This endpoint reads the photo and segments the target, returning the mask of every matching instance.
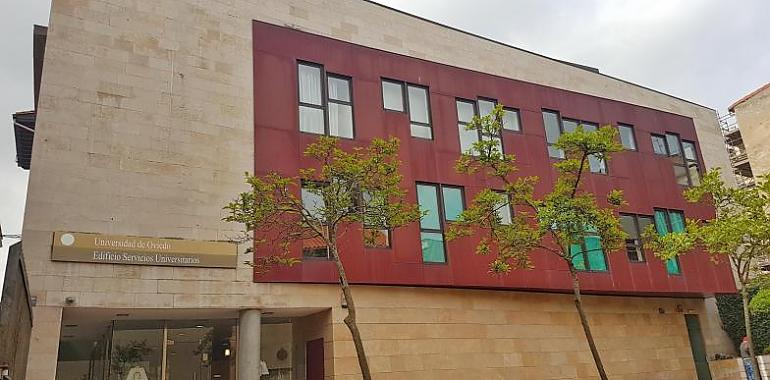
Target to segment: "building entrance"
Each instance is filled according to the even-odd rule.
[[[235,354],[237,331],[237,319],[216,320],[114,320],[96,337],[85,336],[62,341],[56,380],[235,380]]]
[[[329,310],[293,309],[262,311],[257,315],[259,324],[256,330],[245,329],[245,317],[236,309],[129,309],[67,308],[62,313],[56,380],[236,380],[238,368],[238,350],[244,357],[259,357],[259,380],[307,380],[323,378],[325,358],[323,338],[331,336],[331,314]],[[258,346],[249,346],[247,331],[259,335]]]

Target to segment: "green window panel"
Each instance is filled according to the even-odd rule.
[[[654,215],[656,230],[661,236],[672,232],[681,232],[685,231],[685,220],[682,212],[669,210],[655,210],[655,215]],[[681,274],[681,268],[677,258],[666,260],[666,268],[668,274],[678,275]]]
[[[683,214],[679,212],[669,211],[669,218],[671,222],[671,226],[672,232],[684,232],[685,228],[685,224]]]
[[[443,238],[443,233],[425,232],[421,232],[421,243],[423,258],[423,262],[438,263],[442,263],[446,262]]]
[[[588,265],[590,270],[597,271],[606,271],[608,270],[604,252],[602,251],[600,238],[597,236],[586,236],[584,240],[586,248],[586,254],[588,261]]]
[[[421,219],[420,224],[421,228],[426,229],[441,230],[438,203],[438,195],[436,186],[430,185],[417,185],[417,193],[420,209],[427,212]]]
[[[667,216],[666,211],[660,210],[655,210],[654,216],[656,229],[659,235],[664,235],[669,232],[668,229]]]
[[[576,269],[581,270],[586,270],[585,258],[582,251],[582,246],[578,244],[574,244],[570,246],[570,252],[572,259],[573,264]]]
[[[453,221],[457,221],[464,208],[462,189],[454,187],[442,186],[442,191],[444,206],[444,211],[446,220]]]
[[[597,236],[588,235],[584,237],[582,244],[574,244],[570,246],[570,254],[572,257],[572,262],[576,269],[581,270],[600,271],[604,272],[608,271],[608,267],[604,253],[601,246],[601,239]]]
[[[679,263],[676,258],[674,258],[666,261],[666,265],[667,271],[670,274],[681,274],[681,270],[679,264]]]

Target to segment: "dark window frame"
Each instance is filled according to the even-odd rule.
[[[520,109],[515,107],[511,107],[503,105],[503,110],[506,112],[513,111],[516,113],[516,117],[519,128],[518,130],[510,129],[506,129],[503,124],[503,128],[501,130],[501,132],[506,132],[518,134],[523,134],[523,125],[521,117],[521,111]]]
[[[507,199],[507,206],[511,220],[511,223],[507,224],[506,223],[502,223],[502,225],[509,225],[513,224],[514,215],[514,209],[512,204],[511,201],[510,195],[505,192],[505,191],[501,190],[497,190],[493,189],[492,191],[501,195]]]
[[[664,213],[667,232],[667,234],[673,232],[672,224],[670,217],[670,213],[677,213],[681,214],[683,222],[686,221],[685,214],[683,210],[671,209],[655,207],[652,212],[660,211]],[[673,258],[676,260],[677,266],[679,273],[670,273],[667,268],[666,261],[662,261],[664,265],[664,268],[669,276],[683,276],[683,272],[679,256]],[[657,233],[657,220],[653,217],[653,222],[656,228]]]
[[[591,121],[568,117],[564,117],[560,112],[548,110],[548,112],[555,112],[559,116],[559,120],[560,132],[559,138],[565,133],[564,126],[564,121],[566,120],[571,122],[575,122],[579,126],[583,126],[585,130],[585,125],[595,126],[597,130],[601,127],[600,123],[596,123]],[[589,172],[593,174],[609,176],[609,166],[607,160],[602,160],[605,172],[595,172],[591,170],[590,161],[589,164]],[[551,157],[557,160],[563,160],[563,158]],[[550,146],[555,145],[553,144],[549,144]]]
[[[654,214],[652,217],[651,215],[627,213],[619,213],[619,217],[625,216],[633,218],[634,223],[634,227],[640,239],[631,239],[629,238],[625,239],[625,248],[627,257],[630,263],[635,264],[643,264],[647,262],[643,239],[641,237],[644,231],[640,227],[640,218],[647,218],[652,221],[653,226],[655,222]],[[631,245],[633,245],[635,249],[638,249],[639,256],[642,260],[631,260],[630,256],[628,256],[628,250]]]
[[[460,190],[462,206],[462,211],[465,211],[467,208],[464,186],[458,185],[453,185],[437,184],[440,188],[441,193],[440,204],[442,211],[444,214],[444,221],[449,223],[456,222],[456,220],[452,220],[447,218],[446,213],[446,204],[444,198],[443,189],[445,188],[456,189]]]
[[[422,232],[433,233],[440,233],[442,236],[442,241],[444,253],[444,262],[422,262],[423,264],[432,265],[449,265],[449,257],[447,247],[445,234],[446,228],[446,223],[452,223],[453,221],[446,219],[446,213],[443,192],[443,187],[456,188],[460,188],[462,196],[463,206],[463,211],[466,210],[466,204],[464,187],[459,185],[446,185],[438,183],[422,181],[415,181],[415,191],[417,191],[418,186],[428,186],[432,187],[436,190],[437,200],[439,226],[439,230],[423,228],[418,220],[418,224],[420,235]],[[417,203],[419,208],[419,197],[417,197]]]
[[[326,248],[326,257],[318,256],[314,256],[306,255],[304,247],[300,247],[301,251],[302,259],[305,260],[312,260],[327,261],[331,260],[331,257],[328,246]],[[302,199],[302,192],[305,188],[305,184],[309,182],[320,183],[325,183],[321,181],[302,181],[300,184],[300,203],[304,208],[305,206]],[[327,227],[322,225],[321,227],[325,228]],[[328,234],[328,229],[327,232]]]
[[[455,112],[457,119],[458,129],[460,125],[466,126],[470,123],[461,121],[457,109],[457,103],[460,102],[471,104],[474,112],[473,116],[481,117],[478,102],[481,101],[485,101],[493,103],[493,107],[495,107],[499,104],[497,100],[493,98],[483,97],[477,97],[476,101],[458,97],[455,100]],[[487,136],[491,138],[496,137],[500,139],[500,144],[501,154],[505,154],[505,148],[503,140],[502,127],[497,136],[489,135],[483,133],[479,130],[475,131],[477,135],[477,141],[482,141]],[[458,130],[458,138],[460,142],[460,149],[462,154],[462,143],[460,138],[459,129]],[[515,132],[517,131],[510,130],[510,132]],[[502,120],[499,121],[502,125]],[[475,156],[476,154],[470,153]]]
[[[628,147],[623,146],[625,150],[630,151],[637,151],[639,150],[639,146],[638,141],[636,137],[636,131],[634,126],[630,124],[624,123],[617,123],[618,133],[619,131],[619,137],[621,137],[621,146],[622,144],[622,137],[621,128],[628,128],[630,131],[632,140],[633,140],[634,145],[635,149],[626,148]]]
[[[355,114],[353,80],[351,76],[335,73],[329,73],[323,64],[302,60],[296,60],[296,79],[297,99],[298,103],[297,110],[297,126],[300,133],[308,134],[316,136],[329,136],[353,141],[356,137]],[[309,103],[305,103],[300,100],[301,94],[299,74],[299,66],[317,67],[320,71],[321,99],[321,105]],[[330,134],[330,127],[328,106],[329,102],[340,104],[349,105],[351,109],[352,137],[339,136]],[[319,109],[323,111],[324,133],[320,134],[299,129],[300,115],[300,107],[305,107]],[[349,103],[342,101],[330,99],[328,95],[328,83],[329,77],[348,81],[349,95],[350,100]]]
[[[574,268],[579,272],[598,273],[602,273],[609,274],[611,270],[609,261],[607,258],[607,253],[604,248],[601,244],[601,240],[599,234],[595,232],[584,231],[583,237],[580,243],[581,251],[578,253],[583,256],[583,261],[585,269]],[[606,268],[605,270],[598,270],[590,268],[590,262],[588,256],[588,250],[586,245],[585,238],[590,236],[591,237],[596,237],[600,239],[600,247]],[[577,257],[571,254],[570,253],[572,265],[574,266],[574,258]]]
[[[699,150],[698,145],[695,141],[682,139],[680,134],[673,132],[665,132],[664,135],[656,134],[651,134],[651,136],[664,139],[665,156],[671,161],[673,171],[673,166],[677,166],[683,168],[686,174],[688,183],[687,185],[678,183],[676,184],[682,187],[691,187],[696,185],[690,174],[689,167],[689,163],[694,163],[697,169],[699,180],[702,175],[702,167],[698,155]],[[687,159],[684,152],[684,143],[686,142],[692,144],[694,150],[695,158],[694,160]],[[669,135],[677,138],[679,153],[677,154],[671,154],[668,137]],[[664,156],[663,154],[653,152],[657,155]],[[676,182],[676,176],[674,178]]]
[[[651,145],[653,148],[653,152],[655,155],[668,157],[669,156],[668,149],[668,145],[666,140],[665,135],[658,134],[654,133],[651,133]],[[655,138],[659,138],[663,141],[663,145],[665,152],[663,153],[659,153],[655,151],[655,145],[653,142],[654,137]]]
[[[380,94],[382,97],[382,106],[384,111],[404,114],[408,114],[408,95],[406,86],[406,82],[384,77],[380,77]],[[387,108],[385,106],[384,92],[382,91],[384,82],[386,82],[400,86],[401,91],[402,109],[401,111]]]
[[[435,140],[435,135],[432,121],[432,113],[430,92],[430,88],[427,86],[409,83],[410,82],[403,82],[404,86],[405,96],[404,101],[405,111],[409,120],[410,137],[426,140]],[[411,116],[411,108],[409,102],[409,88],[411,87],[425,89],[428,123],[418,122],[412,121]],[[413,124],[430,128],[431,137],[429,139],[412,135],[411,130],[411,125]]]
[[[365,250],[393,250],[393,232],[391,228],[383,229],[367,228],[366,226],[362,226],[362,231],[368,230],[385,231],[387,235],[388,246],[374,246],[368,245],[365,239],[363,243]]]
[[[410,137],[425,140],[435,140],[435,135],[433,125],[433,123],[430,90],[429,86],[417,84],[401,80],[384,77],[380,77],[380,94],[382,97],[382,106],[384,111],[404,114],[409,118],[408,123],[409,123]],[[411,111],[409,101],[409,87],[419,88],[425,90],[426,96],[426,100],[428,123],[412,121],[411,116]],[[386,82],[399,85],[401,89],[402,102],[403,106],[403,111],[401,111],[385,108],[384,97],[382,90],[382,82]],[[411,124],[429,128],[431,136],[430,138],[426,138],[412,135],[411,130]]]
[[[685,140],[680,138],[680,142],[682,154],[682,158],[684,162],[685,168],[687,172],[690,186],[695,186],[695,183],[690,175],[690,169],[689,171],[690,164],[694,164],[697,170],[696,171],[698,175],[698,182],[702,177],[702,166],[698,154],[699,149],[697,143],[691,140]],[[693,148],[694,158],[692,159],[688,159],[685,153],[684,147],[685,143],[691,144]]]
[[[541,108],[541,114],[548,113],[556,115],[559,131],[559,136],[557,136],[556,141],[564,132],[564,128],[562,118],[560,111],[551,109]],[[562,160],[566,157],[555,157],[550,154],[550,150],[548,148],[553,147],[553,149],[557,149],[563,155],[565,155],[564,151],[558,148],[554,147],[555,142],[552,143],[548,141],[547,128],[543,120],[544,134],[547,146],[547,152],[550,159],[557,160]]]

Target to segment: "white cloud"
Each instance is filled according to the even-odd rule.
[[[593,0],[587,1],[541,0],[506,1],[502,0],[452,1],[428,0],[379,0],[380,3],[439,22],[541,54],[598,68],[604,73],[643,85],[723,111],[733,101],[770,80],[770,51],[767,38],[770,33],[770,25],[765,19],[770,13],[770,2],[759,0],[725,2],[714,0],[697,1],[671,0]]]

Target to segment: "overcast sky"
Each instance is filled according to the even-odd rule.
[[[383,4],[432,20],[548,56],[599,68],[601,72],[681,97],[723,112],[730,103],[770,80],[770,0],[727,1],[715,0],[521,0],[379,0]],[[19,233],[21,229],[28,172],[16,168],[11,113],[32,108],[32,24],[47,24],[50,0],[0,0],[0,14],[6,15],[0,26],[0,49],[4,53],[0,63],[0,117],[5,117],[5,123],[0,123],[0,222],[5,233]],[[6,239],[1,258],[3,269],[7,245],[15,241]]]

